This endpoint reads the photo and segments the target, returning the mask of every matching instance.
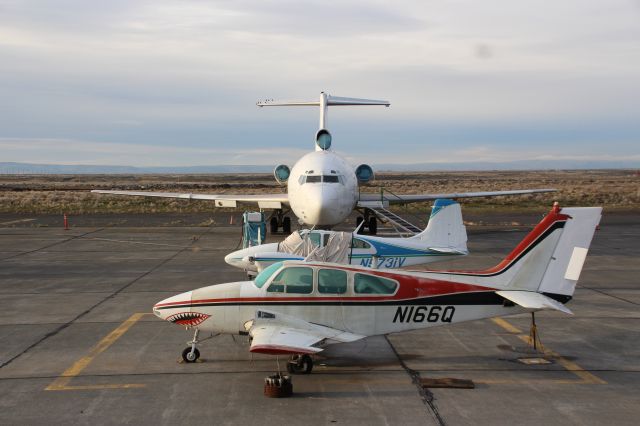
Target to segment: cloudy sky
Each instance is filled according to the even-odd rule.
[[[228,164],[290,164],[312,148],[319,115],[315,108],[256,108],[258,99],[316,99],[321,90],[336,95],[390,100],[391,108],[368,107],[334,108],[329,113],[329,127],[334,136],[334,147],[356,163],[503,161],[535,159],[640,160],[640,0],[486,1],[401,1],[137,0],[0,0],[0,161],[69,164],[109,164],[143,166],[178,166]]]

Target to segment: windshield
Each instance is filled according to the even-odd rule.
[[[263,271],[259,273],[255,279],[254,283],[257,288],[262,288],[272,275],[276,271],[282,266],[283,262],[277,262],[264,269]]]

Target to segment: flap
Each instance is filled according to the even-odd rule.
[[[502,291],[496,291],[497,294],[527,309],[553,309],[561,311],[568,314],[573,314],[565,305],[540,293],[529,291],[515,291],[506,290]]]

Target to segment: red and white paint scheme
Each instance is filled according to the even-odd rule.
[[[235,282],[204,287],[174,296],[156,304],[152,311],[160,318],[195,328],[196,333],[190,347],[185,348],[183,355],[186,361],[194,362],[200,354],[196,348],[198,331],[235,334],[247,334],[252,337],[250,352],[294,355],[289,365],[292,372],[309,372],[313,364],[309,354],[320,352],[327,345],[358,340],[367,336],[386,334],[543,309],[553,309],[571,314],[564,304],[571,299],[602,211],[600,207],[561,208],[556,204],[538,225],[497,266],[481,271],[414,271],[376,270],[358,266],[290,261],[274,264],[262,271],[254,281]]]

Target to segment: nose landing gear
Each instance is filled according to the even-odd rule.
[[[188,346],[183,350],[181,355],[184,362],[188,363],[192,363],[196,362],[200,357],[200,353],[196,346],[203,341],[210,339],[219,335],[220,334],[214,334],[201,340],[198,340],[199,333],[199,329],[195,328],[193,339],[187,343]]]
[[[198,342],[199,329],[195,329],[193,340],[186,343],[191,346],[189,346],[184,349],[182,353],[182,358],[184,362],[191,363],[195,362],[200,358],[200,353],[196,346]]]

